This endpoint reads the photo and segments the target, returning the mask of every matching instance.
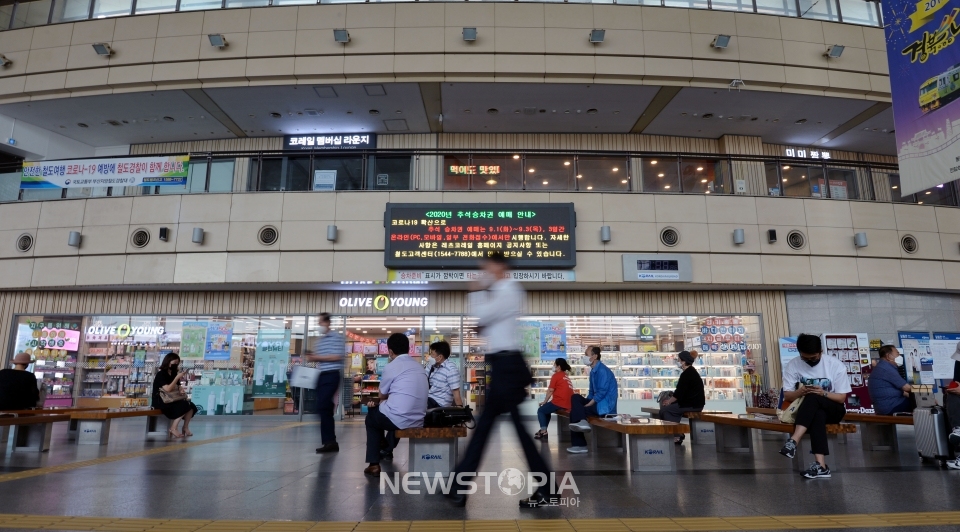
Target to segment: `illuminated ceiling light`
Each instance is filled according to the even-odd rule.
[[[513,159],[515,159],[515,160],[520,158],[520,155],[513,155]]]
[[[544,185],[547,185],[548,183],[549,182],[545,180],[541,183]]]
[[[697,169],[695,170],[699,171],[703,171],[703,167],[697,167]]]
[[[626,179],[624,179],[620,182],[623,184],[629,183],[628,182],[628,180]]]
[[[935,187],[938,188],[943,188],[944,186],[943,184],[939,184]]]
[[[490,179],[486,181],[486,184],[490,185],[494,185],[498,182],[497,181],[493,179]]]
[[[589,186],[585,188],[587,188],[587,190],[592,190],[593,188],[593,186]]]
[[[528,170],[529,173],[534,173],[535,171],[535,169],[533,168],[531,168],[529,169]]]
[[[932,192],[930,191],[925,192],[926,195],[930,195]]]
[[[897,185],[893,185],[892,188],[893,189],[898,189],[898,186]]]
[[[790,166],[789,165],[785,165],[781,168],[784,170],[789,170],[790,168]]]
[[[665,184],[664,189],[670,189],[670,185],[666,185]]]
[[[710,194],[711,192],[712,191],[708,190],[704,192],[707,194]]]
[[[664,177],[665,174],[663,173],[659,173],[658,176],[659,177],[661,178]]]
[[[783,178],[782,181],[783,182],[787,182],[787,178]]]
[[[657,160],[652,160],[651,163],[652,165],[656,165],[657,164]]]
[[[701,183],[707,183],[708,181],[708,179],[703,179],[702,178]]]
[[[918,201],[918,204],[922,204],[925,202],[922,201]]]
[[[618,167],[614,167],[612,170],[612,171],[617,172],[619,170]]]
[[[569,166],[571,163],[568,161],[563,162],[564,166]]]

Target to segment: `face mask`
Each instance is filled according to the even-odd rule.
[[[813,367],[817,366],[820,361],[819,357],[815,359],[804,359],[802,360],[810,366]]]
[[[325,334],[328,332],[328,328],[326,326],[320,325],[318,328],[319,331],[321,335]]]
[[[896,357],[895,360],[896,365],[901,366],[899,365],[903,365],[904,361],[902,355]]]
[[[176,373],[178,372],[179,366],[178,364],[172,364],[168,367],[170,367],[171,372]]]

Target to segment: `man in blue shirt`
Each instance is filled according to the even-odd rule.
[[[336,438],[334,422],[335,396],[340,390],[342,385],[341,374],[344,369],[346,339],[343,335],[331,329],[331,317],[329,313],[323,312],[318,315],[318,330],[320,335],[314,338],[304,358],[308,362],[316,362],[316,368],[320,370],[315,392],[319,416],[322,447],[316,449],[316,453],[328,453],[339,452],[339,446]]]
[[[601,350],[599,346],[588,346],[585,355],[589,357],[590,372],[589,377],[589,392],[586,398],[579,394],[575,394],[571,398],[570,426],[572,447],[568,448],[568,452],[578,454],[587,452],[586,439],[582,432],[591,432],[591,427],[585,418],[589,416],[601,416],[617,413],[618,388],[616,379],[611,370],[600,361],[601,355]]]
[[[915,400],[911,394],[912,388],[898,372],[896,360],[900,355],[898,349],[892,345],[883,345],[879,351],[880,359],[868,378],[868,387],[871,399],[877,414],[888,415],[900,412],[912,412],[916,407]]]

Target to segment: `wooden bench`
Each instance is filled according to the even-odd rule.
[[[159,409],[150,409],[148,410],[102,410],[74,412],[70,414],[71,425],[76,424],[76,429],[72,434],[68,433],[69,439],[75,439],[78,444],[95,444],[104,445],[108,443],[111,421],[117,419],[136,417],[147,417],[146,437],[152,437],[166,435],[166,430],[157,428],[162,414]]]
[[[570,437],[569,425],[570,421],[569,418],[570,414],[568,410],[564,409],[560,409],[555,412],[557,419],[558,442],[570,442]]]
[[[862,447],[864,451],[899,451],[896,425],[913,425],[913,416],[901,416],[870,414],[855,412],[848,412],[844,417],[843,422],[851,422],[859,424],[859,432],[861,436]],[[769,415],[776,415],[776,410],[772,408],[747,408],[747,413],[757,413]]]
[[[713,410],[705,410],[697,412],[687,412],[683,414],[683,417],[689,420],[692,445],[715,445],[715,428],[712,423],[704,422],[701,418],[703,414],[733,414],[729,411]],[[651,414],[654,417],[659,418],[660,414],[660,408],[654,407],[643,407],[640,411]]]
[[[718,453],[741,452],[753,453],[753,445],[751,429],[755,429],[790,434],[794,433],[795,425],[784,423],[775,418],[745,417],[758,415],[749,413],[744,416],[740,416],[732,414],[708,414],[701,417],[702,421],[715,423],[716,431],[716,449]],[[809,438],[802,438],[797,443],[797,448],[793,463],[795,471],[802,472],[807,468],[804,462],[809,451]],[[834,435],[856,433],[856,425],[845,423],[827,425],[827,435]]]
[[[408,445],[409,453],[408,469],[410,472],[425,473],[432,475],[436,473],[447,475],[453,472],[458,462],[458,440],[467,436],[467,429],[463,427],[425,427],[397,430],[395,434],[397,438],[406,438],[410,440]]]
[[[69,414],[48,414],[19,416],[11,414],[5,414],[0,417],[0,441],[6,443],[8,439],[8,433],[9,427],[14,427],[14,451],[30,450],[44,452],[49,450],[53,423],[70,421]]]
[[[595,434],[592,439],[592,451],[596,452],[601,448],[619,447],[627,449],[630,470],[636,472],[665,471],[676,471],[674,436],[690,433],[688,425],[647,418],[640,418],[641,423],[622,424],[614,420],[607,420],[597,417],[588,417],[587,420]]]

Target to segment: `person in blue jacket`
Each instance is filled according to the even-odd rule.
[[[572,446],[566,450],[571,453],[586,453],[588,450],[583,432],[588,432],[592,429],[586,419],[589,416],[601,416],[617,413],[618,388],[616,379],[612,371],[600,361],[601,355],[601,350],[599,346],[588,346],[585,353],[589,358],[590,371],[589,376],[589,392],[586,398],[577,393],[571,397],[570,425]]]

